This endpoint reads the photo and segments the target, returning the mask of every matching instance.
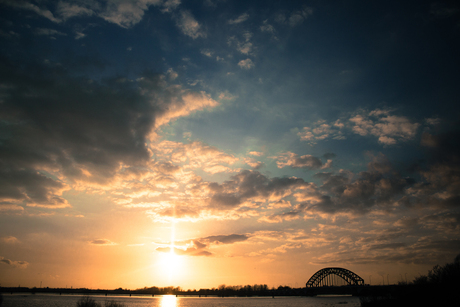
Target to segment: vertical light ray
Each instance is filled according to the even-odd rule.
[[[173,211],[173,215],[171,221],[171,229],[170,248],[170,258],[173,259],[175,258],[175,251],[174,253],[175,244],[174,246],[175,240],[175,216],[176,210],[175,205],[174,203]],[[170,268],[168,276],[170,282],[172,281],[173,273],[175,270],[172,268]],[[172,265],[177,265],[174,263],[172,263]]]
[[[175,221],[174,218],[171,222],[171,230],[170,247],[170,254],[174,254],[174,250],[175,244],[174,246],[175,240]]]

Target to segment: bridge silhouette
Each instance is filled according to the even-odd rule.
[[[364,285],[364,280],[357,274],[347,269],[336,267],[330,267],[328,268],[324,268],[313,274],[306,284],[306,294],[309,295],[332,294],[346,294],[359,295],[363,291]]]

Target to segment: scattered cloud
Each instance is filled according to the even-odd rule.
[[[39,15],[48,19],[53,22],[58,23],[62,22],[61,21],[60,19],[55,17],[51,11],[46,8],[40,7],[37,5],[25,0],[5,0],[1,3],[7,5],[14,8],[32,11]]]
[[[175,10],[181,3],[181,0],[166,0],[166,1],[162,3],[163,8],[162,11],[165,12],[171,12]],[[158,2],[162,2],[160,1],[155,1]]]
[[[19,243],[19,241],[16,237],[12,236],[7,236],[9,237],[1,237],[0,240],[1,241],[8,244],[15,244]]]
[[[271,25],[268,23],[268,20],[264,20],[262,25],[260,26],[260,30],[263,32],[267,32],[273,34],[275,33],[275,28]]]
[[[235,46],[236,50],[243,54],[247,55],[251,53],[253,49],[253,45],[251,41],[250,41],[253,35],[252,32],[246,31],[242,33],[242,39],[238,39],[236,36],[232,36],[227,39],[227,44],[230,46]]]
[[[171,68],[169,68],[167,72],[167,74],[170,80],[171,81],[175,80],[178,76],[178,73],[176,72]]]
[[[199,52],[202,54],[208,57],[212,57],[213,56],[213,52],[211,50],[205,49],[203,49]]]
[[[53,29],[41,28],[37,28],[35,32],[37,35],[54,36],[58,35],[62,36],[66,36],[67,34],[61,32]]]
[[[41,2],[34,4],[26,0],[6,0],[2,3],[14,8],[32,11],[41,16],[46,18],[55,23],[60,23],[69,19],[74,18],[88,16],[97,16],[109,22],[124,28],[130,28],[139,23],[150,6],[156,6],[160,7],[161,11],[171,13],[180,5],[181,0],[168,0],[163,2],[162,0],[140,0],[124,1],[110,0],[103,3],[87,1],[80,1],[71,3],[63,1],[59,1],[56,6],[56,10],[54,15],[46,6],[46,2]]]
[[[82,32],[77,32],[79,31],[75,32],[75,38],[76,40],[86,37],[86,36],[87,35]]]
[[[176,19],[177,26],[179,27],[183,34],[187,35],[194,39],[201,37],[206,38],[206,33],[198,22],[190,12],[186,10],[182,10],[184,11],[181,11]]]
[[[9,212],[22,212],[24,211],[24,207],[18,205],[12,204],[5,202],[1,204],[0,205],[0,212],[4,213]]]
[[[240,68],[245,69],[250,69],[254,67],[255,67],[255,65],[252,60],[248,58],[249,59],[241,60],[238,64],[239,67],[240,65]]]
[[[391,110],[386,110],[376,109],[372,111],[368,111],[361,109],[346,117],[339,119],[332,123],[329,123],[324,120],[319,120],[308,127],[304,127],[301,131],[297,133],[302,141],[306,141],[311,145],[315,145],[318,141],[325,140],[330,138],[338,140],[343,140],[347,138],[347,133],[351,132],[363,136],[374,136],[378,138],[378,142],[384,145],[394,145],[400,142],[404,142],[414,139],[420,126],[420,123],[412,123],[407,117],[401,116],[391,115]],[[436,119],[430,119],[428,123],[435,124]]]
[[[242,14],[238,17],[234,19],[228,21],[227,23],[230,24],[237,24],[241,23],[245,21],[249,18],[249,14],[245,13]]]
[[[425,121],[427,125],[433,126],[437,126],[441,123],[441,119],[438,117],[433,117],[431,118],[426,118]]]
[[[303,23],[303,21],[313,14],[313,9],[309,7],[305,6],[304,5],[301,9],[292,11],[290,12],[282,12],[278,13],[275,17],[275,21],[281,24],[285,24],[294,27],[298,26]]]
[[[255,169],[259,169],[265,165],[263,162],[255,160],[256,159],[250,158],[245,158],[244,161],[247,164],[252,168]]]
[[[19,34],[11,30],[9,31],[8,32],[1,29],[0,30],[0,37],[2,37],[10,39],[15,38],[19,38],[20,36]]]
[[[311,145],[315,144],[319,141],[324,140],[330,138],[337,140],[342,140],[346,139],[342,130],[344,128],[344,124],[339,120],[337,120],[333,123],[328,123],[324,120],[318,120],[310,127],[305,127],[299,132],[297,134],[302,141],[307,141]]]
[[[368,113],[364,111],[360,111],[349,119],[352,124],[352,130],[353,132],[362,136],[372,135],[378,137],[379,142],[385,145],[395,145],[397,142],[406,141],[414,138],[418,129],[421,124],[415,123],[411,123],[407,117],[391,115],[389,110],[383,110],[377,109]]]
[[[220,93],[219,98],[219,99],[224,100],[233,100],[238,98],[238,96],[237,95],[233,95],[227,91]]]
[[[237,49],[240,52],[247,55],[248,54],[251,52],[253,46],[251,42],[246,42],[238,44]]]
[[[129,28],[135,25],[141,21],[143,17],[146,10],[152,5],[159,5],[161,2],[161,0],[136,0],[132,1],[108,1],[104,9],[100,11],[98,15],[102,18],[107,21],[118,25],[124,28]]]
[[[60,17],[64,21],[70,18],[75,17],[90,16],[95,14],[94,8],[89,5],[85,7],[83,2],[82,2],[78,4],[76,3],[70,3],[62,1],[59,1],[57,5],[56,10],[57,13]]]

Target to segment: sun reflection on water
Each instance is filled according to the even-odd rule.
[[[161,299],[160,306],[163,307],[178,307],[177,303],[177,299],[175,295],[163,295]]]

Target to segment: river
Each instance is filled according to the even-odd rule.
[[[167,295],[151,297],[147,296],[135,296],[131,297],[127,296],[101,296],[95,295],[91,297],[103,307],[105,301],[112,300],[124,304],[125,307],[301,307],[360,307],[360,301],[358,297],[344,296],[301,297],[227,297],[223,298],[215,297],[177,297],[173,295]],[[76,307],[78,301],[82,296],[76,295],[29,294],[25,293],[23,294],[3,294],[3,302],[2,307]]]

